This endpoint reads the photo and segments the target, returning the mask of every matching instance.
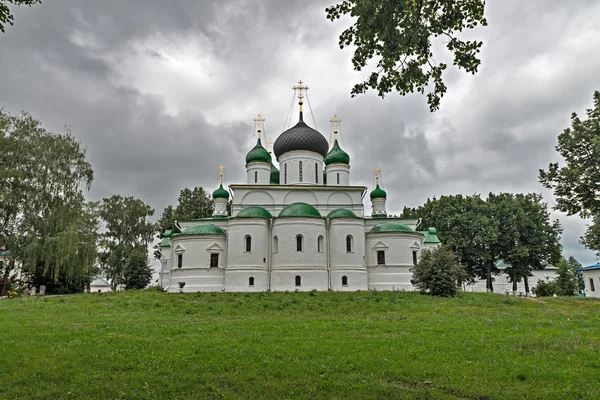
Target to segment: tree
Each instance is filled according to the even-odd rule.
[[[208,193],[201,187],[197,186],[192,190],[186,188],[180,191],[176,208],[170,205],[164,209],[162,215],[157,221],[158,231],[158,239],[163,239],[165,230],[177,230],[175,222],[180,221],[204,218],[208,218],[212,216],[213,210],[213,201],[209,198]],[[160,259],[161,254],[156,245],[154,254],[156,259]]]
[[[435,249],[423,250],[419,263],[410,270],[413,272],[412,281],[413,285],[423,293],[428,293],[435,296],[450,297],[454,297],[461,282],[465,281],[468,277],[463,267],[459,262],[454,252],[445,246],[441,246]]]
[[[133,197],[123,197],[119,195],[113,195],[112,197],[103,199],[103,203],[100,208],[100,216],[105,225],[105,229],[100,242],[101,247],[100,258],[101,268],[111,282],[112,289],[116,290],[119,285],[125,283],[125,270],[129,259],[142,249],[146,249],[155,232],[156,226],[148,220],[155,213],[153,209],[142,201]]]
[[[578,215],[582,218],[591,218],[592,222],[582,239],[582,243],[588,248],[595,251],[600,258],[600,129],[600,91],[595,91],[593,96],[594,104],[593,108],[586,110],[587,119],[581,120],[575,112],[571,117],[571,127],[564,130],[558,137],[558,144],[555,148],[565,161],[565,165],[559,167],[559,163],[550,163],[547,170],[539,170],[539,180],[547,188],[553,190],[556,200],[555,209],[564,212],[568,215]]]
[[[148,261],[148,249],[139,247],[132,250],[128,256],[124,266],[123,277],[123,282],[127,290],[132,289],[145,289],[150,283],[152,278],[153,270]]]
[[[14,18],[9,8],[8,4],[21,5],[27,5],[31,7],[33,5],[41,2],[41,0],[0,0],[0,31],[5,33],[5,26],[8,22],[8,24],[13,25]]]
[[[446,63],[435,63],[432,47],[435,38],[440,37],[446,40],[446,47],[454,56],[453,64],[475,75],[481,62],[477,56],[482,45],[481,41],[465,41],[457,37],[457,33],[467,29],[472,29],[479,25],[486,26],[487,22],[484,16],[485,0],[343,0],[339,4],[326,8],[327,18],[333,21],[347,14],[355,18],[354,24],[342,32],[339,38],[339,47],[343,48],[353,45],[355,49],[352,61],[355,71],[362,71],[374,57],[377,61],[374,71],[370,73],[366,80],[355,85],[350,93],[353,97],[374,88],[381,97],[394,90],[403,95],[414,92],[424,93],[427,87],[432,84],[432,90],[427,95],[431,112],[437,110],[442,96],[447,92],[442,77],[443,72],[447,67]]]
[[[89,190],[93,177],[93,170],[86,158],[86,151],[68,130],[62,135],[46,131],[39,122],[26,113],[16,117],[0,109],[0,200],[0,240],[10,251],[12,259],[10,265],[21,264],[26,280],[35,285],[46,285],[49,293],[56,289],[60,292],[79,291],[91,278],[95,269],[98,220],[94,203],[86,203],[83,188]]]
[[[580,284],[577,269],[581,267],[581,265],[574,257],[570,257],[567,261],[563,257],[556,266],[558,267],[556,282],[558,289],[558,295],[565,296],[574,296],[579,292]]]

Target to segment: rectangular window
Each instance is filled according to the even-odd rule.
[[[254,173],[254,182],[257,183],[258,181],[258,173],[256,170]]]
[[[339,186],[340,182],[340,175],[341,174],[337,173],[337,183]]]
[[[287,184],[287,162],[284,166],[284,184]]]
[[[302,165],[302,161],[300,161],[299,164],[299,182],[303,182],[303,174]]]
[[[318,163],[315,163],[315,181],[318,185],[319,181],[318,176],[319,178],[318,169]]]
[[[385,251],[377,251],[377,264],[380,265],[385,265]]]
[[[219,264],[219,254],[217,253],[211,253],[210,260],[210,267],[213,268],[218,268]]]
[[[182,268],[183,264],[183,254],[178,254],[178,268]]]
[[[412,253],[413,259],[413,265],[417,265],[418,261],[417,256],[417,251],[413,251]]]
[[[591,278],[589,279],[590,287],[590,291],[594,292],[595,290],[595,288],[593,278]]]

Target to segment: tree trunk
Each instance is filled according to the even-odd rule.
[[[525,296],[528,297],[530,292],[528,278],[526,275],[523,279],[524,279],[525,292]]]
[[[513,296],[516,296],[517,294],[517,276],[516,272],[511,273],[512,285]]]
[[[492,262],[493,261],[489,260],[487,261],[486,262],[487,269],[486,274],[486,286],[487,292],[491,292],[495,291],[493,289],[492,277],[491,274]]]

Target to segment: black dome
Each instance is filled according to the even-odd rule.
[[[274,144],[273,150],[277,158],[290,151],[299,150],[312,151],[320,154],[324,157],[328,154],[329,146],[327,139],[320,133],[316,130],[310,127],[303,121],[301,115],[299,123],[282,133],[277,139]]]

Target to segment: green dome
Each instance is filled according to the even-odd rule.
[[[343,164],[349,164],[350,160],[349,155],[340,148],[337,139],[336,139],[332,148],[329,152],[324,159],[325,165],[336,164],[338,163]]]
[[[214,191],[212,195],[213,199],[219,198],[223,198],[228,199],[229,197],[229,192],[223,188],[222,184],[220,184],[219,188]]]
[[[372,228],[370,232],[375,233],[401,232],[415,232],[411,228],[403,224],[396,222],[388,222],[382,223],[377,225]]]
[[[377,185],[375,189],[370,193],[370,197],[371,199],[380,198],[385,198],[387,197],[387,193]]]
[[[270,181],[271,184],[279,184],[280,180],[280,172],[271,161]]]
[[[195,225],[187,228],[183,230],[182,235],[223,235],[226,233],[222,229],[212,224],[198,224],[200,225]]]
[[[271,163],[271,156],[263,146],[262,146],[260,138],[259,138],[255,147],[247,154],[246,159],[247,164],[255,162]]]
[[[333,218],[352,217],[356,217],[356,216],[352,211],[344,209],[339,209],[332,211],[326,216],[329,218]]]
[[[437,236],[437,232],[435,227],[429,227],[426,233],[424,238],[423,243],[437,244],[441,242]]]
[[[279,213],[279,217],[299,217],[320,218],[321,216],[318,210],[312,206],[306,203],[298,202],[299,203],[294,203],[287,206]]]
[[[256,206],[251,206],[244,209],[238,213],[235,217],[244,218],[260,218],[269,219],[273,218],[270,212],[264,208]]]

